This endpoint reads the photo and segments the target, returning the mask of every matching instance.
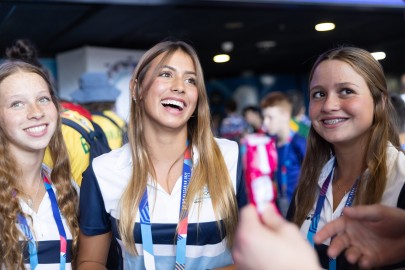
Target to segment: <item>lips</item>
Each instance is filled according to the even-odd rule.
[[[168,107],[174,108],[179,110],[182,111],[186,105],[185,104],[184,102],[178,100],[170,99],[164,99],[166,100],[162,100],[161,103],[163,106]]]

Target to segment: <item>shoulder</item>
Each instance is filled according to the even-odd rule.
[[[388,177],[389,179],[394,177],[403,179],[404,182],[405,180],[405,156],[404,152],[399,150],[390,143],[389,144],[387,148],[387,165]]]
[[[109,169],[116,169],[118,170],[128,166],[131,165],[132,161],[131,150],[129,144],[126,144],[121,147],[99,156],[93,159],[92,164],[92,165],[95,171],[96,170],[100,168],[106,167]]]
[[[126,144],[120,148],[113,150],[110,152],[94,158],[88,169],[88,173],[83,175],[83,182],[88,179],[85,177],[92,178],[96,181],[105,200],[118,198],[127,184],[132,174],[132,159],[129,144]]]
[[[239,148],[238,144],[234,141],[222,138],[215,138],[215,140],[221,151],[223,155],[228,154],[236,154],[239,152]]]
[[[390,143],[389,143],[387,147],[387,181],[381,203],[392,206],[401,204],[402,207],[405,207],[405,193],[404,189],[405,185],[405,153],[399,150]]]

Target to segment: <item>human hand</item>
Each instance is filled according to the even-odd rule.
[[[316,243],[321,243],[327,239],[335,235],[328,249],[328,256],[335,257],[346,249],[345,254],[348,261],[353,264],[358,263],[361,268],[368,268],[391,264],[398,262],[405,258],[405,211],[397,208],[380,205],[370,205],[368,206],[362,206],[348,207],[343,210],[343,216],[331,222],[324,227],[315,235],[314,239]]]
[[[275,208],[271,205],[262,212],[262,222],[253,204],[242,209],[240,221],[236,236],[235,245],[233,251],[233,256],[238,269],[252,270],[260,269],[264,270],[269,269],[311,269],[320,269],[317,257],[314,250],[303,237],[295,225],[287,221],[277,213]]]

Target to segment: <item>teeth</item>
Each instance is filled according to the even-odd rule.
[[[178,101],[174,100],[165,100],[160,103],[163,105],[171,105],[176,106],[182,109],[184,108],[184,106],[183,102]]]
[[[28,128],[25,130],[31,133],[38,133],[43,131],[46,127],[46,125],[42,125],[40,126],[29,128]]]
[[[326,124],[327,124],[331,125],[336,124],[345,120],[346,119],[331,119],[330,120],[326,120],[322,121]]]

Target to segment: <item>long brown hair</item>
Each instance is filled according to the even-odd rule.
[[[235,194],[227,167],[220,150],[214,139],[210,126],[210,113],[203,76],[203,72],[197,54],[191,46],[181,41],[166,41],[157,44],[144,54],[133,73],[131,81],[131,92],[135,94],[135,101],[131,100],[130,115],[128,134],[129,142],[131,146],[133,171],[129,184],[124,192],[120,203],[121,211],[119,227],[121,237],[125,245],[133,254],[137,254],[134,243],[133,230],[140,200],[146,187],[148,174],[154,175],[154,169],[147,149],[141,120],[143,116],[143,104],[140,98],[139,88],[148,89],[152,82],[145,82],[146,74],[151,67],[152,61],[161,55],[163,56],[153,72],[154,76],[157,72],[174,53],[179,50],[189,55],[193,60],[196,71],[198,95],[198,102],[196,110],[188,122],[188,134],[191,145],[198,149],[199,157],[197,164],[195,164],[185,200],[186,208],[190,208],[196,196],[201,196],[205,185],[207,185],[210,193],[213,207],[220,229],[220,219],[223,219],[228,246],[232,245],[237,223],[237,207]]]
[[[386,153],[388,142],[390,142],[396,147],[400,149],[399,138],[389,116],[393,113],[393,109],[388,97],[387,87],[383,69],[379,62],[367,51],[356,47],[340,47],[328,51],[319,56],[312,68],[309,78],[310,83],[311,82],[314,72],[320,63],[326,60],[337,60],[342,61],[350,65],[365,81],[370,91],[374,105],[374,116],[367,145],[368,145],[364,158],[364,162],[367,168],[367,174],[364,174],[359,184],[359,188],[356,194],[355,204],[370,204],[377,203],[381,200],[387,181],[387,168],[386,164],[387,158]],[[322,168],[331,157],[333,150],[332,145],[325,140],[311,127],[307,142],[307,151],[303,162],[299,181],[296,193],[295,206],[296,210],[293,220],[297,225],[301,226],[309,212],[312,208],[316,199],[318,181]]]
[[[24,269],[23,251],[19,243],[19,239],[26,239],[25,235],[18,229],[17,219],[18,215],[25,215],[28,219],[30,217],[23,213],[19,203],[19,195],[23,193],[16,180],[21,176],[21,169],[18,164],[9,148],[9,143],[1,126],[0,128],[0,267],[3,265],[7,269]],[[11,61],[0,64],[0,83],[9,76],[18,72],[35,73],[42,77],[47,84],[52,100],[56,107],[58,112],[58,117],[56,130],[49,143],[49,147],[54,166],[51,173],[50,178],[57,191],[57,200],[61,212],[66,219],[73,238],[72,256],[74,256],[77,245],[78,231],[77,208],[78,195],[71,183],[70,167],[68,158],[68,154],[61,131],[61,120],[59,116],[60,109],[58,101],[47,74],[40,68],[25,62],[15,61]]]

